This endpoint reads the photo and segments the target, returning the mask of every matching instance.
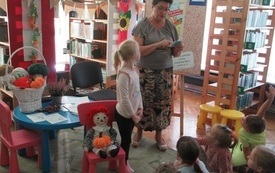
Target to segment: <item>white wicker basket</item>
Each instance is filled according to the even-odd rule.
[[[46,78],[44,84],[41,88],[37,89],[33,88],[27,88],[23,89],[15,86],[9,83],[8,81],[7,83],[15,96],[18,100],[20,111],[24,113],[31,113],[41,108],[42,108],[42,95],[44,91],[46,84]],[[25,46],[20,48],[19,48],[13,52],[7,62],[7,64],[10,64],[10,62],[14,55],[19,51],[23,49],[33,49],[39,53],[43,59],[45,66],[46,64],[46,62],[44,57],[41,52],[37,49],[33,47],[29,46]],[[8,69],[6,66],[6,74],[8,73]]]

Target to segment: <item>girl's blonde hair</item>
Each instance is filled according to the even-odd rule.
[[[127,62],[131,61],[132,60],[134,56],[140,56],[139,47],[138,43],[134,40],[125,40],[127,41],[123,41],[119,46],[119,49],[115,52],[114,57],[114,67],[116,71],[117,72],[120,65],[121,65],[122,61]]]
[[[275,152],[272,150],[266,147],[261,145],[262,146],[256,146],[254,149],[255,154],[254,161],[256,162],[257,166],[262,168],[263,171],[261,172],[266,173],[274,173],[275,171]]]

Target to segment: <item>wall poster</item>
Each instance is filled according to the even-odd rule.
[[[183,30],[184,16],[183,14],[185,10],[185,5],[183,4],[186,4],[185,0],[175,0],[171,6],[170,9],[169,16],[171,20],[175,26],[178,32],[179,38],[181,41],[183,38]]]
[[[204,6],[206,5],[206,0],[190,0],[189,5],[193,5]]]

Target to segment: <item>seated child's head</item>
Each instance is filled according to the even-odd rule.
[[[247,164],[250,169],[257,173],[274,173],[275,171],[275,152],[272,150],[264,146],[257,146],[252,150],[251,154],[248,159],[248,163]]]
[[[155,170],[155,173],[177,173],[177,171],[175,167],[171,164],[165,163],[160,164]]]
[[[225,148],[234,148],[238,141],[238,139],[236,135],[231,129],[224,125],[219,124],[215,124],[211,129],[207,136],[211,144],[212,144],[218,147]]]
[[[242,125],[243,127],[246,131],[251,133],[254,134],[262,133],[265,129],[265,122],[263,118],[254,114],[250,114],[246,116],[245,116],[242,121]]]
[[[192,165],[195,163],[199,156],[200,152],[200,147],[197,141],[191,137],[189,136],[182,136],[177,142],[176,148],[177,148],[178,161],[179,160],[181,160],[181,164],[185,164]]]

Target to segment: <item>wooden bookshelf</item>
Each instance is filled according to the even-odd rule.
[[[7,4],[7,0],[1,0],[1,4],[0,23],[0,65],[6,64],[6,62],[10,55],[10,45],[9,26],[8,15]],[[11,110],[16,106],[18,105],[18,102],[11,91],[7,90],[5,86],[1,83],[0,90],[0,95],[2,100],[9,106]]]
[[[205,103],[210,101],[214,101],[216,105],[219,105],[225,108],[235,109],[238,108],[237,102],[244,93],[254,92],[253,100],[250,105],[243,106],[243,110],[253,106],[260,106],[264,100],[266,84],[266,79],[274,31],[275,21],[275,14],[274,1],[270,1],[274,4],[252,4],[253,0],[213,0],[212,6],[207,55],[206,65],[201,103]],[[240,76],[251,73],[257,74],[255,81],[244,81],[255,83],[247,87],[240,92],[239,82]],[[255,61],[253,64],[244,64],[244,56],[248,56],[248,63]],[[208,84],[213,81],[215,83]]]
[[[101,15],[97,17],[95,13],[91,15],[89,19],[79,17],[70,17],[69,20],[70,32],[69,30],[70,37],[69,35],[70,43],[70,55],[71,67],[75,63],[82,61],[94,61],[100,63],[102,67],[103,71],[104,84],[107,89],[115,84],[115,79],[106,73],[110,74],[110,64],[113,64],[111,50],[109,49],[112,45],[112,41],[110,41],[112,34],[110,36],[110,27],[112,27],[111,23],[113,19],[109,19],[110,12],[113,11],[113,7],[108,5],[106,2],[102,2],[101,11]]]
[[[9,30],[8,25],[9,27],[8,19],[7,4],[6,0],[3,0],[5,1],[0,3],[3,3],[1,7],[0,20],[0,65],[5,64],[5,60],[7,60],[10,55],[10,51],[9,36]]]

